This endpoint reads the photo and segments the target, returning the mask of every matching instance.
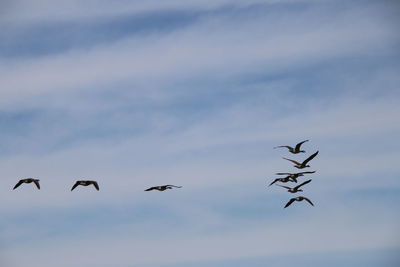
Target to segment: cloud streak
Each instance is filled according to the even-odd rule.
[[[397,177],[399,152],[397,139],[400,128],[398,101],[398,40],[392,19],[385,5],[366,1],[347,3],[340,1],[220,1],[118,2],[112,6],[106,1],[55,3],[43,0],[40,10],[25,1],[17,1],[0,23],[7,26],[7,44],[20,44],[29,54],[19,54],[3,45],[0,77],[3,86],[0,92],[0,166],[3,178],[0,190],[1,213],[0,228],[1,264],[9,266],[177,266],[218,262],[219,266],[257,259],[264,263],[275,257],[294,255],[316,257],[350,253],[355,263],[366,254],[399,250],[397,204],[400,187]],[[307,155],[319,149],[320,153],[311,163],[316,173],[308,177],[314,180],[303,192],[315,202],[315,208],[298,203],[288,209],[282,209],[291,196],[278,187],[267,187],[276,172],[293,170],[291,164],[281,159],[288,152],[272,149],[275,145],[292,143],[309,138],[305,146]],[[97,192],[88,187],[69,192],[76,179],[98,179],[101,190]],[[18,179],[32,176],[41,178],[42,190],[38,191],[28,185],[11,190]],[[183,185],[182,189],[165,192],[143,192],[146,187],[167,183]],[[20,38],[29,28],[42,33],[22,44]],[[34,42],[43,43],[42,52],[35,50]],[[46,35],[60,25],[58,36]],[[291,267],[294,263],[290,256],[286,264]],[[115,35],[107,35],[107,29],[115,30]],[[304,155],[288,155],[300,160]],[[167,19],[152,20],[159,15]]]

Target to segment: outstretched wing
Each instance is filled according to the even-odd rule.
[[[72,192],[79,184],[78,180],[73,186],[71,190]]]
[[[276,179],[270,184],[268,185],[270,186],[278,181],[280,181],[280,179],[278,178]]]
[[[157,187],[151,187],[145,190],[143,191],[149,191],[157,189]]]
[[[277,184],[277,186],[278,186],[288,189],[288,190],[291,189],[290,187]]]
[[[292,175],[292,173],[276,173],[276,175]]]
[[[309,157],[305,160],[303,161],[302,165],[305,165],[315,157],[319,152],[318,150],[317,152],[316,152]]]
[[[169,187],[182,188],[182,186],[168,185],[164,185],[165,187]]]
[[[23,180],[21,180],[14,186],[13,190],[19,187],[23,182]]]
[[[274,147],[274,149],[279,148],[286,148],[290,150],[293,149],[291,146],[278,146]]]
[[[315,206],[313,204],[308,198],[304,197],[302,198],[305,200],[313,206]]]
[[[288,201],[290,202],[286,202],[288,203],[283,207],[286,208],[292,204],[295,200],[295,198],[293,198]]]
[[[298,185],[293,189],[297,189],[296,190],[298,189],[302,186],[311,182],[313,180],[309,179],[311,180],[308,180]]]
[[[97,191],[99,191],[99,187],[97,182],[95,181],[90,182],[93,184]]]
[[[34,180],[34,182],[37,188],[40,190],[40,185],[38,180]]]
[[[306,140],[304,141],[303,141],[299,143],[295,146],[295,150],[297,151],[300,150],[301,145],[306,142],[310,140]]]
[[[311,174],[317,172],[315,171],[307,171],[303,172],[299,172],[298,174]]]
[[[301,163],[297,162],[297,161],[286,158],[283,157],[283,159],[290,161],[295,164],[297,165],[301,165]]]

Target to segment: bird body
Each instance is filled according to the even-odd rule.
[[[307,167],[311,167],[310,166],[306,164],[313,159],[319,152],[318,150],[317,152],[316,152],[307,158],[307,159],[300,163],[300,162],[290,159],[286,158],[283,157],[283,159],[290,161],[296,165],[293,166],[299,169],[302,169]]]
[[[98,191],[99,191],[99,187],[97,182],[92,180],[80,180],[76,181],[76,182],[71,189],[72,192],[76,187],[80,185],[85,186],[93,185],[96,189]]]
[[[181,188],[183,186],[167,185],[163,185],[161,186],[157,186],[151,187],[143,191],[151,191],[153,190],[164,191],[168,189],[173,189],[173,187],[177,188]]]
[[[289,202],[283,207],[286,208],[291,205],[294,201],[301,201],[305,200],[313,206],[314,206],[312,202],[307,198],[303,196],[300,196],[293,198],[289,200]]]
[[[300,150],[301,145],[306,142],[310,140],[305,140],[299,143],[294,147],[293,147],[286,145],[274,147],[274,149],[279,148],[280,148],[284,147],[288,149],[292,154],[305,153],[305,151],[304,150]]]
[[[292,188],[290,187],[279,185],[278,186],[288,189],[288,192],[293,193],[301,192],[304,190],[300,189],[299,188],[306,184],[310,183],[313,180],[309,179],[311,180],[308,180],[300,184],[295,187]]]
[[[25,178],[27,179],[22,179],[14,186],[13,190],[14,190],[20,186],[21,184],[26,183],[31,183],[33,182],[40,191],[40,186],[39,181],[40,181],[39,179],[31,178]]]
[[[280,182],[284,183],[291,182],[295,182],[289,177],[286,177],[282,178],[277,178],[270,184],[268,185],[270,186],[275,183],[279,181]]]

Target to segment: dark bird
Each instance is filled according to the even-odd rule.
[[[310,156],[305,160],[301,163],[291,159],[285,158],[283,156],[283,159],[290,161],[296,165],[293,166],[299,169],[302,169],[307,167],[311,167],[310,166],[306,164],[313,159],[318,153],[320,151],[318,151],[316,152]]]
[[[288,192],[293,193],[300,192],[304,191],[302,189],[298,189],[302,186],[311,182],[313,180],[309,179],[311,180],[308,180],[300,184],[295,187],[292,188],[290,187],[279,185],[277,186],[280,186],[284,188],[288,189]]]
[[[279,178],[282,179],[288,178],[292,179],[293,182],[297,183],[297,178],[301,176],[304,176],[304,174],[311,174],[317,172],[315,171],[305,171],[307,172],[291,173],[276,173],[276,175],[288,175],[284,178]]]
[[[78,180],[80,181],[76,181],[76,182],[73,186],[71,190],[72,191],[78,186],[80,185],[85,186],[93,185],[96,189],[98,191],[99,191],[99,187],[97,182],[96,181],[88,180]]]
[[[183,186],[167,185],[163,185],[161,186],[157,186],[151,187],[143,191],[149,191],[153,190],[164,191],[168,189],[173,189],[173,187],[177,188],[181,188]]]
[[[270,186],[275,183],[279,181],[280,182],[285,183],[290,182],[294,182],[288,175],[287,177],[281,178],[277,178],[270,184],[268,185]]]
[[[307,198],[303,196],[300,196],[290,199],[290,201],[283,207],[286,208],[291,205],[294,201],[301,201],[305,200],[311,204],[313,206],[314,206],[312,202]]]
[[[40,188],[39,179],[29,178],[25,178],[27,179],[22,179],[14,186],[13,190],[20,186],[23,183],[33,183],[31,182],[35,183],[36,187],[40,190]]]
[[[306,142],[310,140],[305,140],[297,144],[294,148],[290,146],[286,146],[288,145],[273,147],[275,148],[273,149],[280,148],[284,147],[288,149],[289,151],[290,152],[294,154],[301,153],[305,153],[305,151],[304,150],[300,150],[301,145]]]

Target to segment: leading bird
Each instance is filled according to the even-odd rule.
[[[33,182],[40,191],[40,188],[39,179],[29,178],[25,178],[27,179],[22,179],[14,186],[13,190],[14,190],[20,186],[21,184],[26,183],[31,183]]]

